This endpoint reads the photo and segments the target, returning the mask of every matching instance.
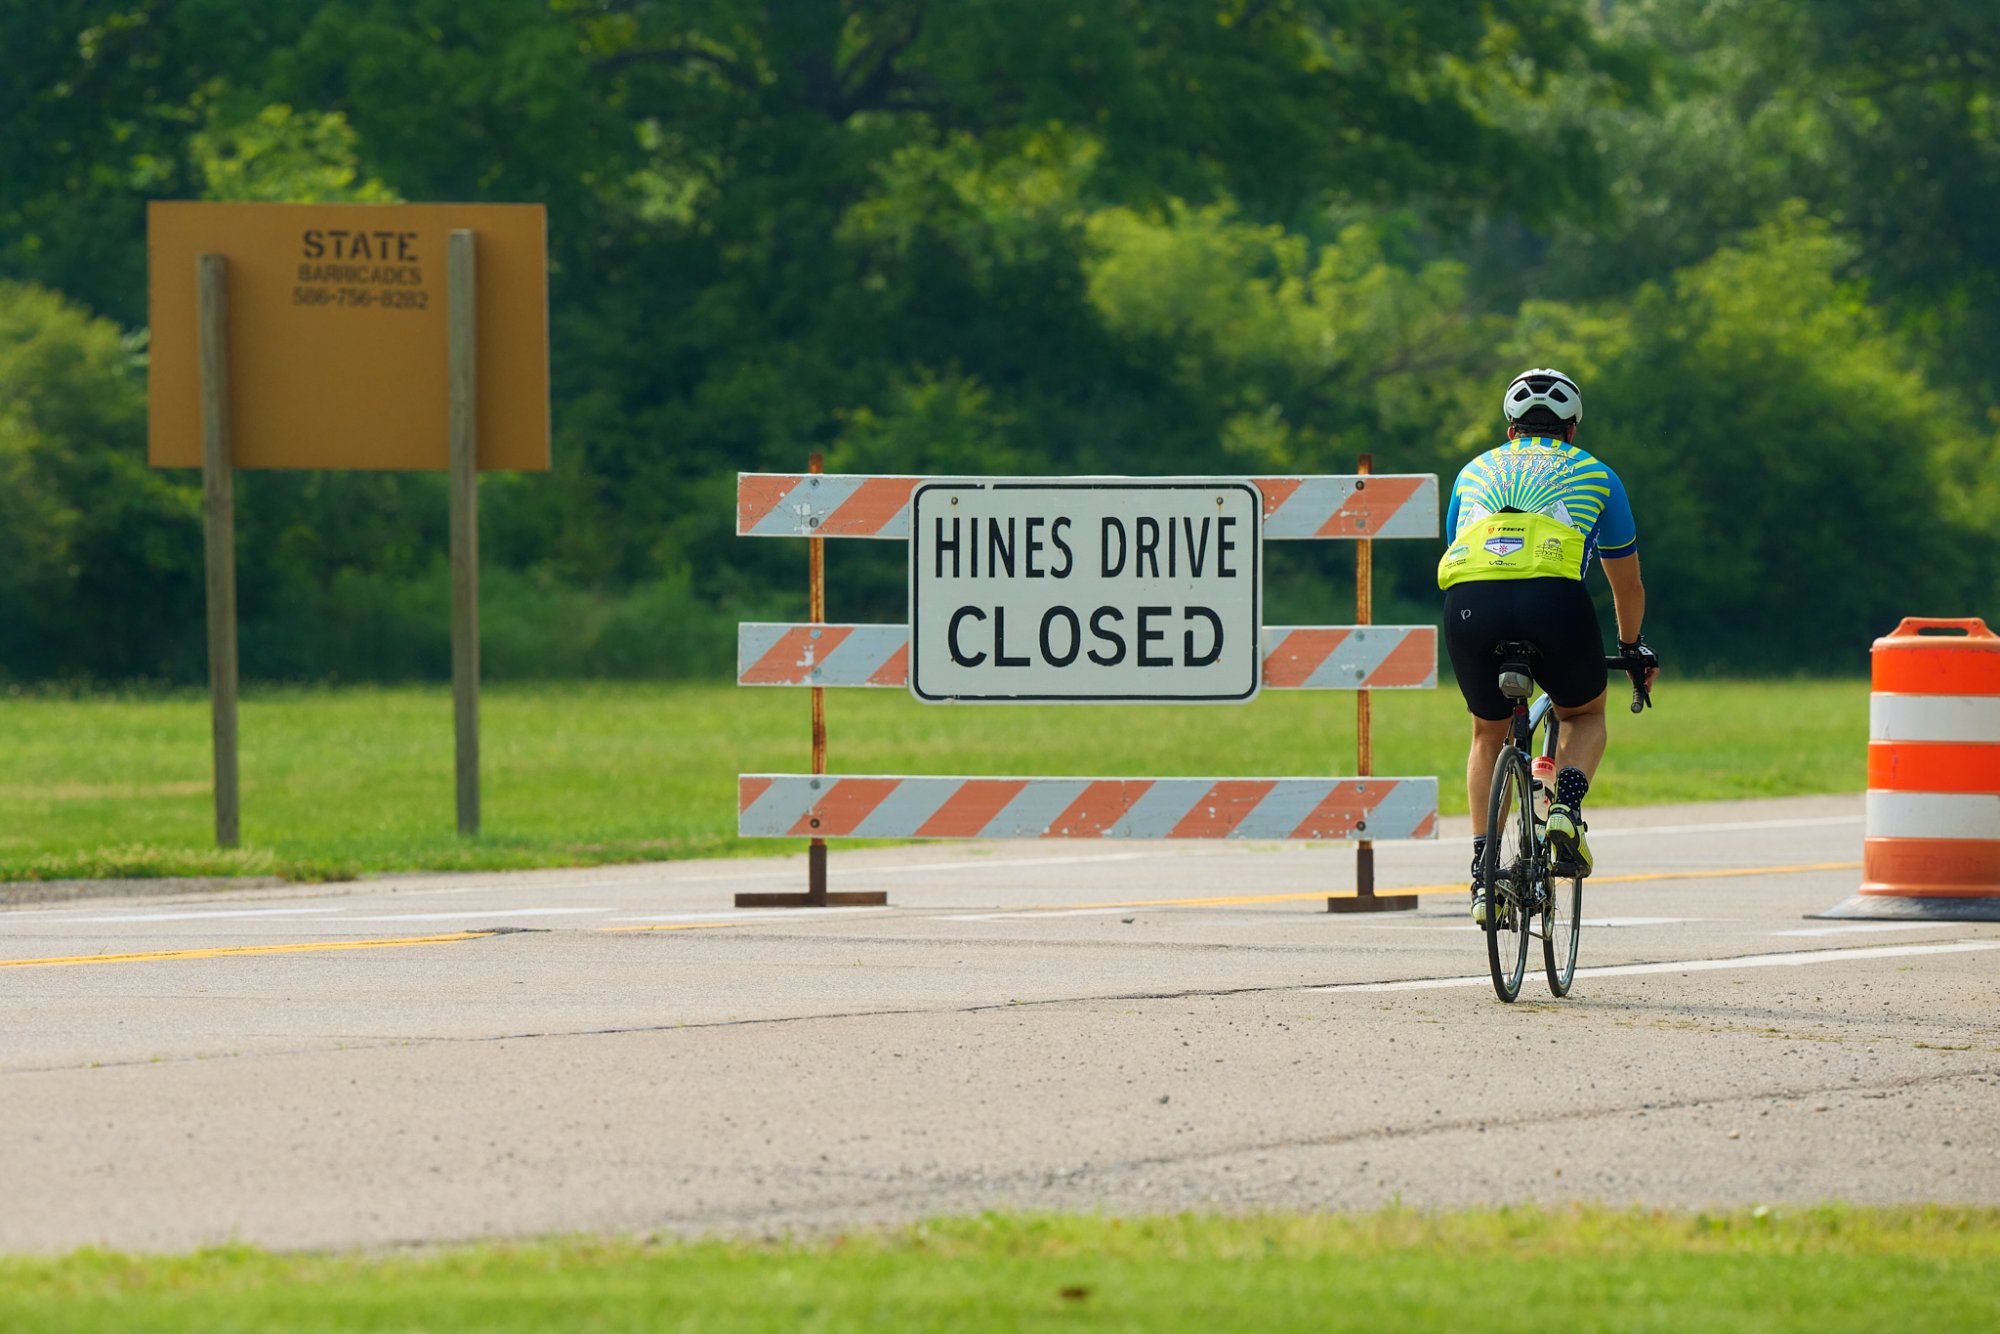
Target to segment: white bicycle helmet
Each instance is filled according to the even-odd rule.
[[[1536,407],[1547,408],[1559,421],[1572,424],[1580,422],[1582,414],[1581,394],[1574,381],[1560,371],[1539,367],[1522,373],[1508,385],[1503,397],[1503,415],[1511,425]]]

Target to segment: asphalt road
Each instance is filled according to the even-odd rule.
[[[736,912],[733,891],[803,888],[803,858],[451,876],[71,902],[0,911],[1,1250],[174,1249],[233,1240],[283,1247],[341,1247],[579,1231],[778,1233],[1010,1207],[1127,1211],[1437,1207],[1539,1200],[1693,1206],[1845,1200],[2000,1203],[2000,925],[1813,921],[1859,881],[1859,796],[1592,813],[1601,873],[1586,890],[1582,966],[1572,997],[1552,1002],[1535,974],[1515,1007],[1492,997],[1479,934],[1464,916],[1462,821],[1437,842],[1381,846],[1381,883],[1427,889],[1416,914],[1327,915],[1322,896],[1352,890],[1351,848],[1041,842],[833,851],[834,888],[887,888],[889,909]]]

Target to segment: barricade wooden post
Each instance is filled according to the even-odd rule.
[[[825,594],[824,539],[816,536],[809,540],[809,621],[816,627],[823,627],[826,619]],[[823,688],[816,685],[810,691],[811,717],[811,772],[816,778],[826,773],[827,738]],[[816,837],[810,840],[808,850],[808,900],[814,906],[825,906],[827,895],[827,847],[824,839]],[[823,473],[823,457],[814,451],[809,458],[809,474],[816,475]]]
[[[233,478],[234,473],[227,324],[227,260],[222,254],[206,253],[198,257],[198,329],[202,411],[205,572],[208,653],[211,696],[215,842],[221,847],[236,848],[240,841],[240,811],[237,714],[238,674]]]
[[[1414,910],[1419,902],[1416,895],[1377,896],[1375,892],[1374,840],[1362,837],[1356,845],[1356,892],[1354,896],[1329,895],[1326,908],[1330,912],[1352,912]],[[1372,625],[1372,538],[1363,537],[1356,540],[1356,626]],[[1356,690],[1357,710],[1356,777],[1372,777],[1372,716],[1370,691],[1365,684]],[[1359,458],[1357,490],[1364,490],[1373,471],[1371,454],[1363,454]]]
[[[886,906],[886,891],[848,891],[833,895],[828,886],[828,852],[825,837],[813,836],[808,842],[808,886],[806,894],[745,892],[735,895],[736,907],[767,907]],[[824,539],[816,534],[808,539],[808,628],[815,641],[826,634]],[[817,790],[826,772],[827,734],[823,687],[815,681],[810,690],[811,725],[810,766],[813,788]],[[823,457],[818,451],[809,454],[808,477],[817,478],[823,474]],[[808,660],[817,656],[816,652],[807,654]]]

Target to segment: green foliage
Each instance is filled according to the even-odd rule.
[[[92,319],[51,291],[0,281],[0,677],[87,673],[106,676],[187,677],[200,667],[201,622],[184,612],[198,607],[200,571],[199,491],[172,474],[150,471],[135,446],[143,443],[143,357],[136,344],[108,321]]]
[[[1922,376],[1908,347],[1892,335],[1847,273],[1853,249],[1826,226],[1794,210],[1663,284],[1585,315],[1547,304],[1525,307],[1511,346],[1519,360],[1545,354],[1583,378],[1591,411],[1580,438],[1619,471],[1639,510],[1651,624],[1672,626],[1677,660],[1723,669],[1859,669],[1871,640],[1908,614],[1969,614],[1968,593],[1996,587],[2000,553],[1990,509],[1977,510],[1970,496],[1989,499],[2000,464],[2000,441]]]
[[[1699,260],[1735,232],[1756,226],[1797,197],[1854,244],[1849,263],[1871,279],[1871,294],[1920,342],[1936,372],[1991,402],[2000,350],[2000,237],[1989,223],[2000,205],[2000,102],[1993,95],[1993,72],[2000,59],[2000,9],[1983,0],[1820,0],[1808,5],[1773,5],[1754,0],[1638,0],[1612,8],[1607,42],[1656,52],[1652,106],[1600,107],[1591,118],[1610,152],[1614,225],[1558,226],[1545,281],[1564,294],[1620,290]]]
[[[201,175],[204,198],[229,201],[395,203],[397,197],[378,180],[362,179],[355,152],[356,135],[342,114],[299,113],[281,103],[264,107],[248,122],[225,125],[215,123],[190,137],[188,147]]]
[[[1355,452],[1422,449],[1437,420],[1427,409],[1481,358],[1481,338],[1492,332],[1466,314],[1461,266],[1444,260],[1407,268],[1387,261],[1381,234],[1360,225],[1349,226],[1322,245],[1275,225],[1245,223],[1223,205],[1195,210],[1178,205],[1162,219],[1111,209],[1092,218],[1089,231],[1097,250],[1088,268],[1091,299],[1108,329],[1123,338],[1200,415],[1185,424],[1170,453],[1218,470],[1295,472],[1346,471]]]
[[[800,552],[733,536],[732,473],[801,467],[813,450],[847,471],[1040,473],[1346,470],[1366,450],[1382,469],[1449,473],[1493,438],[1492,390],[1523,365],[1559,362],[1586,378],[1592,441],[1633,481],[1661,637],[1685,664],[1849,663],[1898,602],[1985,612],[2000,581],[1993,366],[2000,351],[2000,126],[1988,82],[2000,12],[1976,0],[1771,6],[1743,0],[1493,0],[878,0],[773,6],[742,0],[416,0],[86,0],[0,0],[0,431],[0,676],[200,679],[200,554],[192,478],[145,471],[139,404],[147,198],[544,200],[550,209],[555,472],[487,480],[482,501],[490,664],[519,675],[718,671],[732,620],[799,604]],[[435,476],[247,475],[239,485],[244,671],[265,679],[441,677],[444,492]],[[1282,551],[1271,560],[1273,606],[1333,619],[1344,553]],[[895,552],[841,553],[836,616],[896,618],[904,592]],[[1378,551],[1379,611],[1432,614],[1431,553],[1410,542]],[[1914,573],[1835,538],[1849,516]]]

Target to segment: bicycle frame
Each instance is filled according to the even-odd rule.
[[[1515,714],[1515,744],[1525,754],[1533,755],[1532,738],[1534,731],[1546,721],[1547,725],[1540,751],[1540,756],[1553,758],[1556,752],[1560,721],[1553,711],[1553,703],[1549,695],[1543,694],[1535,698],[1532,704],[1523,708],[1517,707]],[[1521,734],[1522,718],[1525,718],[1525,735]]]

